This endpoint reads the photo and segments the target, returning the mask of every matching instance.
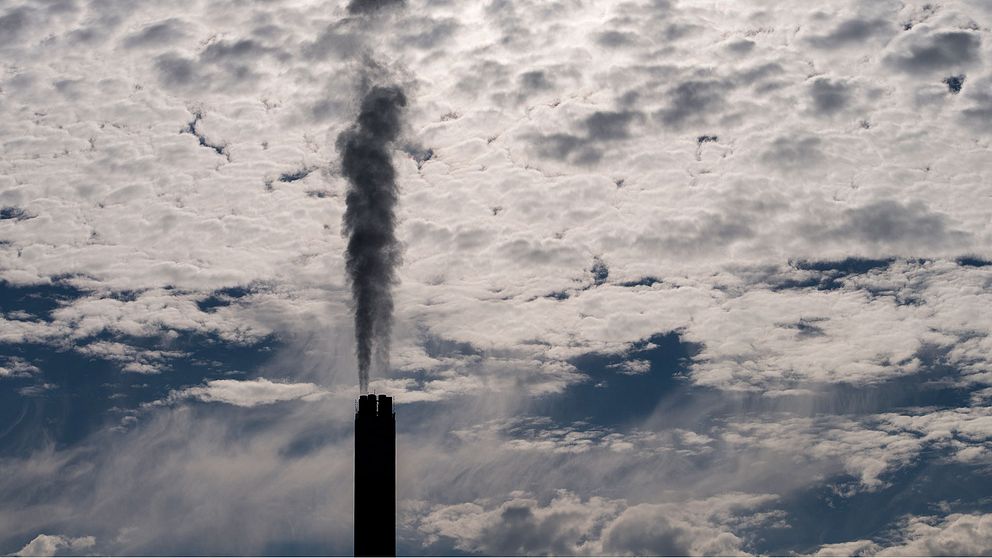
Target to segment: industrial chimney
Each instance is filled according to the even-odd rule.
[[[392,410],[392,399],[385,395],[368,394],[359,396],[356,416],[355,455],[355,523],[354,546],[355,556],[395,556],[395,416]]]

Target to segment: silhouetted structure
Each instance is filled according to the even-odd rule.
[[[392,410],[392,400],[389,396],[369,394],[360,396],[356,416],[355,459],[355,525],[354,546],[355,556],[395,556],[395,416]]]

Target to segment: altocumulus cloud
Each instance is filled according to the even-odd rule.
[[[474,8],[427,0],[255,3],[233,10],[221,5],[131,6],[84,0],[0,7],[2,173],[0,197],[0,551],[36,554],[348,554],[351,550],[351,427],[356,364],[341,224],[348,185],[334,139],[351,126],[369,77],[387,73],[407,94],[402,144],[386,150],[400,193],[395,232],[405,251],[395,290],[391,369],[371,378],[370,388],[395,394],[400,407],[402,553],[987,553],[990,376],[992,279],[989,31],[992,9],[979,0],[919,4],[766,2],[696,3],[637,0],[621,5],[494,0]]]

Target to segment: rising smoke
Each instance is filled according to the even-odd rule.
[[[342,170],[350,185],[347,195],[343,231],[349,237],[346,254],[346,265],[351,283],[355,318],[356,352],[361,393],[367,393],[370,368],[373,363],[382,370],[388,367],[393,305],[391,288],[395,280],[395,270],[400,261],[400,249],[395,233],[395,208],[398,198],[395,169],[392,164],[390,146],[400,133],[402,110],[407,101],[403,92],[398,86],[374,86],[364,96],[356,123],[337,137],[337,146],[342,158]]]

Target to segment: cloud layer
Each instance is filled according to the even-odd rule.
[[[992,398],[992,304],[991,9],[980,0],[863,3],[644,1],[620,2],[497,0],[470,5],[422,0],[230,4],[18,0],[0,9],[0,299],[0,552],[102,554],[323,554],[351,552],[351,426],[356,362],[343,225],[351,173],[335,144],[350,129],[370,82],[385,75],[406,94],[405,120],[385,156],[400,188],[395,234],[399,242],[391,368],[373,371],[370,387],[397,397],[402,553],[697,554],[987,554],[988,472],[992,451],[987,405]]]

